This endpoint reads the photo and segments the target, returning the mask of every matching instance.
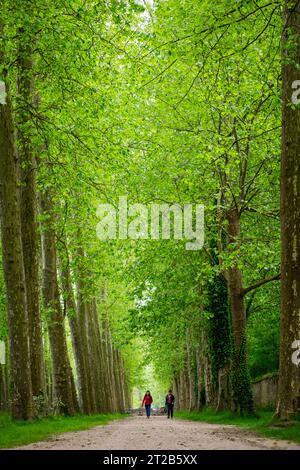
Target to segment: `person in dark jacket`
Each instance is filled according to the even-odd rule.
[[[172,390],[169,390],[168,394],[166,395],[165,404],[168,414],[168,420],[171,416],[171,419],[173,419],[173,415],[174,409],[175,398],[172,392]]]
[[[142,408],[145,403],[146,415],[146,416],[149,420],[151,413],[151,405],[153,401],[150,391],[148,390],[144,396],[142,403]]]

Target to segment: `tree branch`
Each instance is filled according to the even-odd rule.
[[[242,290],[241,294],[243,297],[248,293],[253,290],[267,283],[280,279],[280,273],[278,273],[278,274],[272,277],[269,277],[256,282],[252,285],[247,287]]]

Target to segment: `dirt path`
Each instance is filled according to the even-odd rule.
[[[53,437],[48,440],[21,447],[19,449],[37,449],[58,450],[62,449],[73,450],[77,449],[86,450],[137,450],[141,449],[152,450],[195,450],[238,449],[242,450],[249,449],[300,449],[300,445],[295,444],[284,441],[277,441],[258,437],[250,432],[234,426],[227,426],[180,420],[168,420],[164,417],[152,417],[148,420],[143,417],[129,417],[128,419],[115,421],[108,425],[96,427],[85,431],[69,432]]]

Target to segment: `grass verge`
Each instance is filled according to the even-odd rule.
[[[300,443],[300,421],[298,420],[286,427],[273,424],[274,411],[259,411],[256,417],[242,417],[226,411],[217,413],[209,409],[205,409],[200,412],[176,411],[176,417],[183,419],[188,419],[194,421],[199,421],[216,424],[229,425],[234,425],[242,427],[248,430],[253,431],[262,436],[274,439],[282,439],[298,443]]]
[[[0,413],[0,448],[10,448],[35,442],[43,440],[50,437],[64,432],[82,430],[88,429],[95,426],[108,424],[111,420],[124,418],[128,415],[118,413],[110,414],[82,415],[77,415],[70,417],[56,416],[45,418],[32,422],[16,421],[12,421],[9,415],[5,413]]]

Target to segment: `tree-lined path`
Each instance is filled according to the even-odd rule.
[[[62,420],[122,412],[140,405],[146,389],[150,389],[158,407],[164,404],[165,391],[173,388],[176,411],[226,413],[230,416],[255,417],[261,403],[253,392],[253,383],[267,377],[274,380],[273,395],[266,400],[273,409],[273,423],[300,429],[300,137],[300,0],[142,0],[47,0],[0,0],[0,428],[13,429],[20,421],[34,424],[58,417]],[[109,431],[101,446],[139,445],[141,435],[163,447],[169,443],[169,423],[177,446],[185,434],[183,445],[253,445],[241,430],[235,443],[221,430],[210,425],[154,420],[149,425],[138,417],[94,431],[85,431],[82,436],[97,436]],[[58,445],[80,445],[70,436]],[[262,444],[254,438],[253,446]]]
[[[142,417],[131,417],[125,420],[116,421],[106,426],[96,427],[89,430],[63,434],[45,441],[22,447],[22,449],[59,450],[64,449],[73,450],[77,449],[84,450],[118,450],[183,450],[258,450],[300,449],[300,445],[289,443],[285,441],[278,441],[259,437],[253,433],[241,429],[234,426],[225,426],[216,424],[198,423],[186,420],[175,419],[171,422],[164,417],[152,417],[149,421]]]

